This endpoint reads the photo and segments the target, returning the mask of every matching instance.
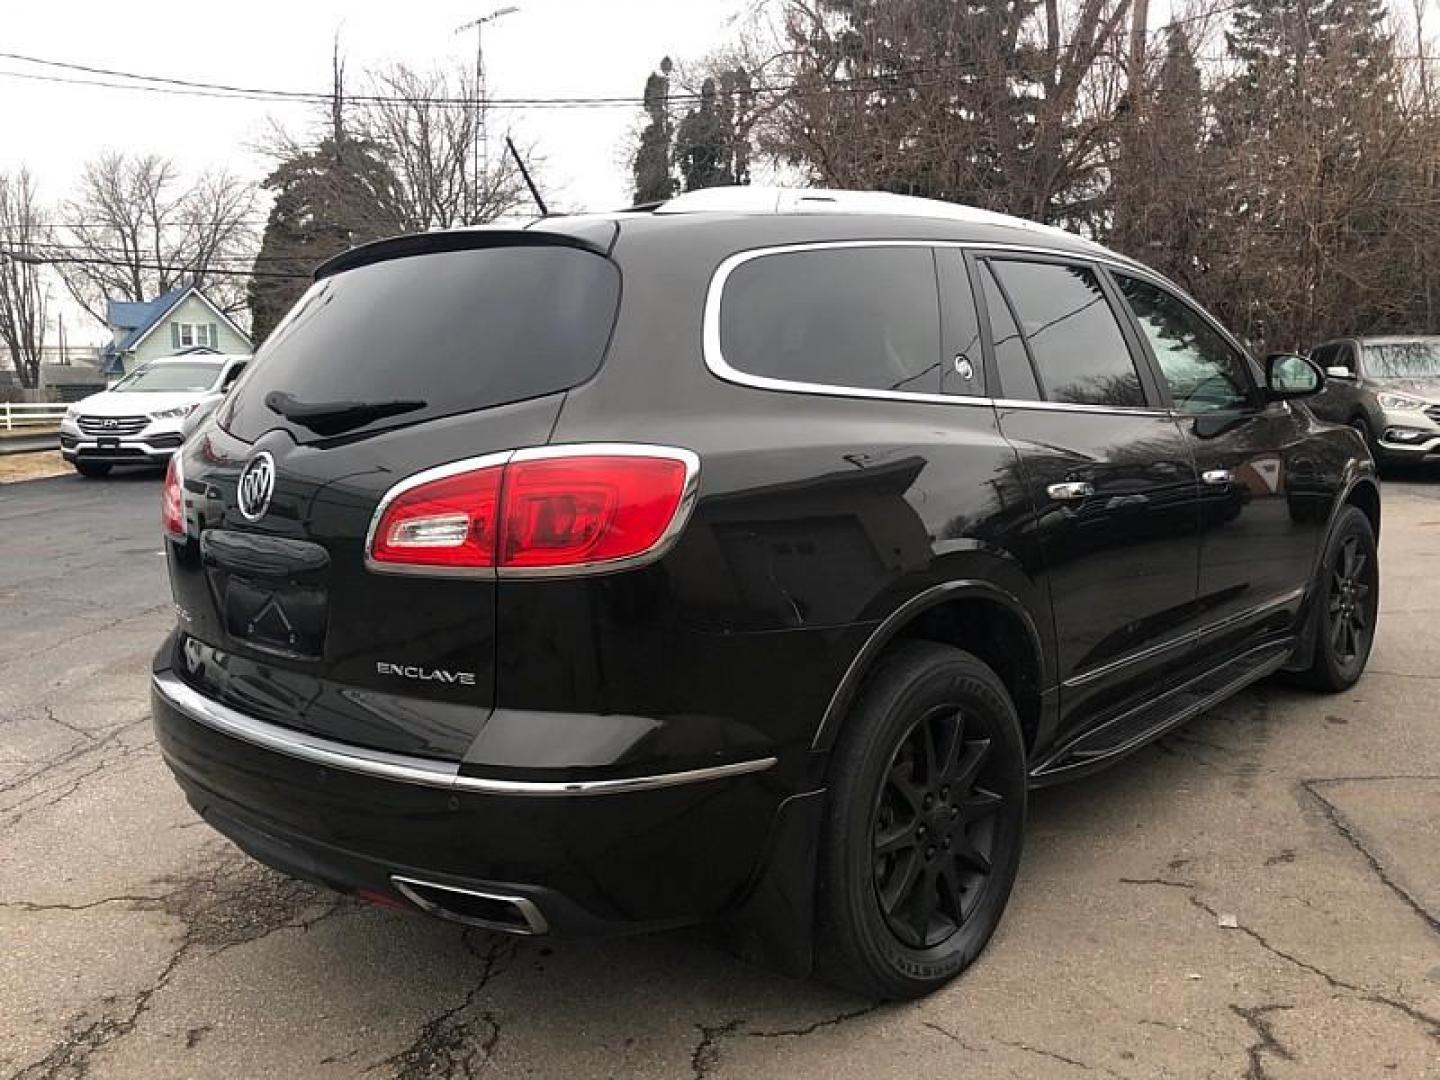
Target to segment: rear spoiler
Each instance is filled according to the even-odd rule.
[[[618,232],[618,225],[612,221],[585,221],[572,232],[552,231],[558,219],[547,219],[552,228],[543,231],[513,228],[469,228],[404,235],[379,240],[353,248],[331,258],[316,268],[313,277],[318,280],[359,267],[385,261],[426,254],[501,247],[565,247],[607,256]]]

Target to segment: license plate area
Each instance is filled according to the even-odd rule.
[[[327,592],[323,586],[221,573],[216,591],[220,598],[226,631],[231,638],[257,649],[295,658],[317,660],[323,656],[328,610]]]
[[[97,445],[99,449],[118,449],[120,445],[120,441],[118,437],[109,437],[101,436],[97,438]]]

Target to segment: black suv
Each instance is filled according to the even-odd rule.
[[[1349,687],[1364,669],[1375,630],[1380,494],[1363,440],[1288,400],[1319,390],[1324,377],[1301,357],[1271,356],[1262,373],[1222,328],[1154,272],[1080,238],[998,215],[894,196],[742,189],[685,196],[654,208],[385,240],[332,259],[171,469],[163,511],[178,624],[153,668],[154,718],[164,755],[200,815],[262,862],[368,900],[516,934],[604,934],[714,920],[741,953],[881,996],[921,995],[953,977],[977,956],[1000,919],[1019,861],[1028,788],[1090,774],[1260,678],[1283,669],[1326,691]]]

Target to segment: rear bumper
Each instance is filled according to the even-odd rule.
[[[794,794],[794,779],[772,759],[729,763],[715,768],[644,777],[564,778],[474,776],[452,763],[367,751],[254,720],[203,697],[167,670],[169,650],[163,650],[152,683],[152,715],[162,755],[198,813],[252,856],[287,873],[346,892],[368,891],[423,910],[433,891],[417,898],[414,882],[523,902],[508,910],[539,914],[492,928],[573,936],[605,935],[684,924],[722,916],[742,902],[760,876],[781,806]]]

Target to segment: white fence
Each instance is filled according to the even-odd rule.
[[[56,427],[64,417],[67,407],[65,403],[46,403],[0,402],[0,431],[7,432],[32,428],[50,429]]]

